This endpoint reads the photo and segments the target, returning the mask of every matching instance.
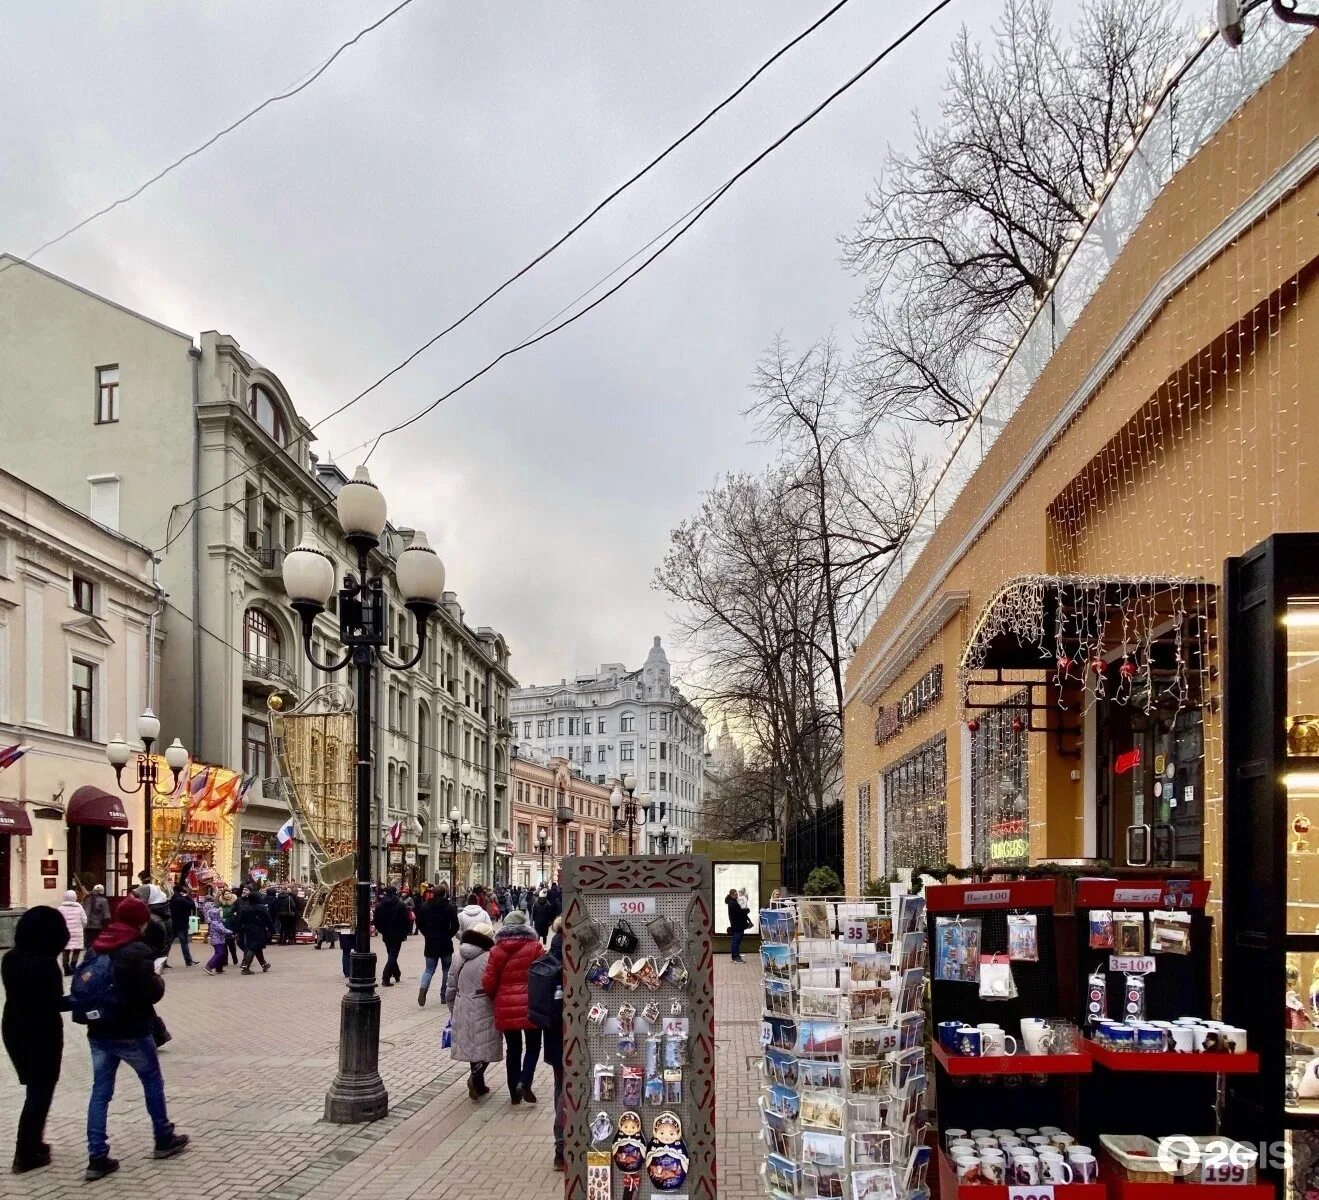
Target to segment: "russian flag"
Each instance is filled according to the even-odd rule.
[[[0,770],[12,765],[31,749],[31,745],[17,744],[12,746],[0,749]]]
[[[281,851],[287,851],[292,844],[294,839],[294,820],[291,816],[277,833],[277,842]]]

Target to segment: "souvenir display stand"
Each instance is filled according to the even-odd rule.
[[[567,1200],[716,1200],[716,1170],[712,916],[709,901],[712,874],[706,857],[567,858],[562,864],[564,929],[564,1097]]]
[[[930,1152],[924,1143],[927,1114],[927,1066],[923,1001],[926,978],[923,897],[902,895],[884,899],[794,898],[760,911],[763,1004],[761,1121],[765,1147],[764,1176],[771,1197],[837,1197],[849,1200],[927,1200]]]

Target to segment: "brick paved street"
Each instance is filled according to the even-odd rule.
[[[161,1053],[172,1119],[194,1139],[186,1154],[160,1164],[149,1159],[150,1129],[135,1075],[121,1068],[110,1118],[112,1153],[122,1161],[119,1174],[93,1185],[82,1182],[90,1066],[83,1030],[68,1025],[63,1073],[47,1134],[56,1158],[52,1168],[17,1178],[7,1173],[21,1093],[7,1062],[0,1072],[0,1199],[44,1200],[95,1195],[105,1200],[166,1200],[199,1193],[216,1200],[340,1200],[367,1195],[395,1200],[461,1200],[506,1192],[520,1200],[550,1200],[561,1193],[562,1177],[552,1171],[552,1077],[543,1065],[535,1088],[541,1104],[511,1108],[498,1088],[476,1108],[467,1097],[465,1066],[452,1063],[438,1044],[446,1011],[433,994],[425,1010],[416,1005],[416,981],[421,968],[420,942],[414,938],[405,946],[403,986],[383,991],[381,1070],[391,1098],[391,1115],[369,1126],[341,1127],[322,1123],[323,1093],[335,1070],[341,977],[338,951],[271,947],[271,973],[243,978],[233,967],[216,979],[178,964],[166,974],[169,992],[160,1009],[175,1038]],[[732,1200],[761,1196],[754,1078],[745,1059],[758,1051],[759,973],[753,957],[741,968],[720,957],[717,964],[720,1197]]]

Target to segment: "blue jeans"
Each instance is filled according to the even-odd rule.
[[[181,947],[185,964],[192,965],[193,960],[190,952],[189,941],[191,936],[186,924],[182,930],[176,930],[173,938],[166,950],[166,958],[173,946],[173,942],[177,941]]]
[[[741,957],[741,945],[745,931],[740,929],[735,929],[730,931],[730,941],[731,957],[736,959]]]
[[[425,956],[425,969],[420,978],[419,986],[422,991],[428,991],[437,968],[442,968],[442,982],[440,992],[442,998],[447,988],[447,980],[450,970],[453,955],[445,956],[441,955],[437,957]]]
[[[164,1084],[154,1041],[149,1037],[129,1040],[111,1040],[89,1039],[93,1070],[93,1082],[86,1121],[89,1157],[102,1157],[108,1155],[107,1113],[114,1094],[116,1074],[121,1061],[127,1063],[138,1075],[142,1083],[147,1109],[152,1121],[154,1137],[158,1142],[170,1138],[174,1128],[167,1115]]]

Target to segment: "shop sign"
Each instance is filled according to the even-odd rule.
[[[179,813],[158,811],[153,816],[153,831],[158,834],[177,834],[182,829],[184,836],[192,836],[218,838],[220,832],[219,821],[191,816],[184,826]]]
[[[417,853],[415,849],[404,849],[403,858],[404,864],[408,866],[415,866],[417,862]]]
[[[47,877],[43,879],[43,885],[46,890],[54,890],[57,885],[57,879]]]
[[[992,889],[970,890],[966,891],[962,901],[969,907],[981,905],[990,905],[1008,903],[1012,897],[1009,889]]]
[[[879,707],[876,711],[874,740],[877,746],[895,737],[901,729],[934,706],[942,697],[942,664],[937,664],[924,675],[894,704]]]
[[[1135,747],[1118,755],[1114,765],[1114,773],[1118,775],[1129,773],[1142,764],[1143,757],[1140,747]]]
[[[44,877],[49,876],[58,876],[59,872],[59,863],[57,859],[40,859],[40,875]]]

